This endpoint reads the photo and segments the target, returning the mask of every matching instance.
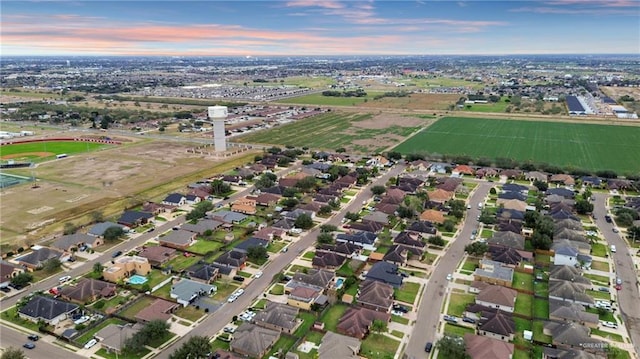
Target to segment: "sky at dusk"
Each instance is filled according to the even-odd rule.
[[[17,55],[159,55],[184,56],[348,55],[536,54],[626,53],[640,55],[640,0],[458,1],[331,1],[315,0],[223,1],[21,1],[3,0],[1,6],[1,27],[0,48],[2,56]]]

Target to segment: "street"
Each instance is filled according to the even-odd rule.
[[[5,348],[12,347],[21,349],[25,353],[28,358],[36,359],[47,358],[81,359],[83,357],[64,349],[57,345],[47,342],[48,340],[52,340],[54,337],[42,338],[35,343],[36,347],[30,350],[28,349],[22,348],[22,345],[28,342],[27,334],[2,326],[2,332],[0,336],[0,347]]]
[[[446,275],[454,272],[464,253],[464,247],[471,242],[472,231],[478,226],[477,216],[482,212],[477,206],[478,203],[483,202],[494,184],[486,182],[477,182],[478,186],[470,197],[469,203],[471,207],[467,212],[462,229],[458,233],[457,237],[451,244],[432,272],[422,296],[417,313],[417,319],[405,351],[406,358],[429,358],[424,348],[427,342],[438,342],[435,336],[440,320],[440,314],[446,292],[447,284]]]
[[[631,352],[640,353],[640,297],[637,283],[638,279],[637,272],[627,245],[624,239],[620,237],[620,234],[612,232],[614,227],[612,223],[607,223],[604,216],[607,215],[606,201],[609,195],[601,193],[594,193],[595,199],[593,214],[596,219],[596,224],[609,245],[615,245],[617,249],[616,253],[611,253],[615,266],[614,270],[617,276],[623,280],[622,289],[617,292],[618,298],[618,302],[621,314],[630,336],[634,347],[626,349]]]
[[[272,260],[262,270],[264,274],[258,279],[254,279],[245,288],[245,293],[232,303],[228,303],[204,320],[186,336],[181,338],[163,350],[156,358],[167,359],[171,353],[181,346],[191,335],[213,336],[232,320],[233,316],[237,315],[251,305],[269,286],[274,276],[280,273],[306,248],[313,246],[319,233],[319,229],[317,227],[290,245],[288,252],[272,255]],[[382,176],[363,188],[349,204],[339,212],[335,214],[325,223],[339,226],[347,211],[358,212],[362,206],[362,202],[371,198],[373,194],[368,190],[375,185],[384,185],[388,180],[404,171],[404,166],[397,165]]]

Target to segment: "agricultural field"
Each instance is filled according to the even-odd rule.
[[[362,103],[360,107],[380,108],[395,109],[418,110],[447,110],[456,103],[456,102],[461,96],[456,94],[436,94],[417,93],[404,97],[387,97]],[[390,91],[396,91],[395,89]]]
[[[114,145],[106,145],[101,143],[68,141],[49,141],[47,142],[33,142],[13,144],[0,147],[0,159],[5,160],[13,159],[19,161],[25,160],[28,161],[40,161],[54,158],[58,154],[66,154],[71,155],[79,153],[92,151],[110,147]]]
[[[268,144],[282,146],[289,145],[301,147],[305,146],[314,149],[334,150],[341,147],[345,148],[349,152],[372,153],[382,151],[393,146],[432,121],[433,119],[387,114],[372,115],[366,114],[327,113],[322,115],[235,138],[237,142]]]
[[[37,167],[3,171],[7,173],[28,177],[35,176],[35,183],[12,186],[2,190],[1,195],[3,206],[2,217],[0,221],[0,236],[2,245],[31,244],[43,238],[48,238],[61,231],[66,220],[75,224],[89,223],[93,211],[101,211],[107,218],[119,215],[124,209],[147,200],[159,200],[167,193],[183,188],[187,183],[223,172],[249,162],[256,152],[247,152],[223,163],[218,159],[185,151],[192,146],[187,143],[138,140],[122,146],[110,146],[103,150],[77,154],[61,160],[42,162]]]
[[[439,120],[426,129],[397,146],[394,150],[404,153],[422,153],[456,155],[467,155],[472,157],[499,158],[509,158],[520,161],[528,161],[589,170],[612,170],[621,174],[638,173],[640,166],[640,141],[640,127],[550,122],[504,120],[473,118],[448,117]]]
[[[382,94],[381,92],[367,92],[367,95],[362,97],[346,97],[324,96],[319,92],[312,94],[279,100],[279,102],[290,104],[316,105],[329,106],[355,106],[360,105],[365,102],[372,101],[375,96]]]

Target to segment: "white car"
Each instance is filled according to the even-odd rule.
[[[399,316],[403,316],[404,314],[405,313],[398,311],[394,310],[390,313],[393,315]]]
[[[619,326],[615,323],[608,321],[601,321],[601,324],[606,327],[610,328],[614,328],[614,329],[618,327]]]
[[[240,288],[236,290],[232,295],[237,297],[241,296],[244,292],[244,289]]]
[[[97,344],[97,340],[96,339],[92,339],[84,345],[84,349],[89,349],[95,345]]]
[[[227,302],[230,303],[234,302],[237,298],[237,296],[233,295],[232,295],[228,298]]]
[[[448,274],[446,277],[447,282],[448,281],[451,281],[453,278],[452,274]]]
[[[82,316],[82,317],[74,321],[74,325],[75,324],[77,325],[82,324],[90,320],[90,317],[88,316]]]
[[[263,272],[262,271],[258,271],[260,272],[255,273],[254,278],[260,278],[263,274]]]

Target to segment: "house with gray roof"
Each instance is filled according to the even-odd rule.
[[[551,267],[549,274],[549,280],[561,280],[568,281],[586,286],[587,287],[591,287],[592,284],[590,280],[582,275],[582,271],[574,266],[564,265],[555,265]]]
[[[395,264],[383,261],[375,263],[369,270],[365,276],[365,278],[389,284],[395,288],[399,288],[402,284],[404,278],[398,274],[398,266]]]
[[[475,303],[485,306],[499,309],[506,312],[512,313],[515,307],[515,303],[518,292],[515,290],[501,286],[495,285],[489,285],[481,289],[475,299]]]
[[[489,244],[494,245],[499,245],[504,247],[508,247],[520,250],[524,250],[524,243],[525,241],[523,236],[515,233],[511,231],[504,231],[502,232],[496,232],[488,241]]]
[[[393,304],[394,296],[394,287],[389,284],[369,279],[361,282],[356,299],[357,304],[363,307],[377,311],[388,312],[390,311]]]
[[[169,232],[165,235],[158,238],[158,241],[160,245],[172,248],[183,250],[187,249],[190,246],[195,243],[196,233],[180,229]]]
[[[511,314],[503,311],[498,310],[496,313],[483,313],[482,317],[478,325],[478,334],[509,342],[512,341],[516,331],[515,322]]]
[[[209,284],[217,279],[219,272],[219,268],[215,266],[211,265],[204,263],[206,264],[195,264],[186,271],[191,279],[203,282]]]
[[[212,263],[224,266],[229,266],[238,269],[244,268],[245,264],[247,258],[246,253],[233,250],[231,250],[224,253],[216,259]]]
[[[544,324],[543,333],[552,337],[552,344],[556,345],[561,348],[567,349],[572,348],[589,350],[591,348],[605,348],[607,343],[590,337],[590,329],[584,326],[574,322],[557,322],[549,321]]]
[[[373,211],[363,217],[363,221],[377,222],[378,223],[385,225],[389,224],[389,215],[383,212],[379,211]]]
[[[506,266],[502,263],[486,259],[481,259],[479,268],[476,268],[473,275],[475,280],[486,282],[486,283],[499,285],[511,288],[514,274],[514,269],[510,267]]]
[[[76,234],[64,235],[53,242],[52,247],[60,250],[64,252],[70,252],[79,248],[79,247],[86,246],[90,248],[94,248],[103,244],[104,242],[102,238],[100,238],[86,234],[80,233],[74,233]]]
[[[328,330],[322,338],[318,351],[319,359],[359,359],[360,357],[358,354],[360,350],[361,344],[360,340],[352,337],[339,334],[329,331]]]
[[[249,217],[244,214],[227,210],[219,210],[221,211],[211,212],[207,213],[208,217],[211,219],[227,223],[237,224]]]
[[[230,349],[234,352],[254,358],[262,358],[273,345],[280,338],[280,332],[253,324],[244,321],[237,329],[230,344]]]
[[[336,237],[336,242],[347,243],[351,243],[362,247],[363,249],[375,251],[376,248],[375,245],[377,239],[377,235],[375,233],[363,231],[353,233],[339,233]]]
[[[122,228],[125,232],[129,230],[129,228],[123,225],[117,223],[109,222],[101,222],[95,224],[89,229],[88,234],[92,236],[99,237],[103,237],[104,233],[108,228],[113,227],[117,227]]]
[[[317,269],[333,269],[338,268],[344,264],[346,257],[337,253],[333,252],[325,251],[316,251],[315,255],[312,261],[312,266]]]
[[[293,277],[293,281],[296,281],[326,289],[332,284],[335,277],[335,272],[322,269],[309,269],[306,273],[296,272]]]
[[[223,225],[223,222],[211,219],[204,218],[200,219],[194,224],[188,222],[179,227],[184,230],[196,233],[200,235],[204,234],[205,232],[209,230],[213,231]]]
[[[192,303],[196,299],[201,296],[211,296],[217,289],[216,285],[211,285],[183,278],[172,285],[170,293],[171,298],[176,299],[178,303],[182,304],[185,307]]]
[[[234,251],[238,251],[240,252],[247,253],[250,247],[262,247],[266,248],[269,244],[269,241],[262,239],[260,239],[255,237],[251,237],[241,242],[237,245],[234,247]]]
[[[36,323],[42,321],[50,325],[56,325],[60,322],[70,317],[79,310],[79,306],[77,305],[53,298],[44,296],[36,295],[31,298],[27,303],[18,309],[18,315],[22,318]]]
[[[580,241],[575,241],[567,239],[554,239],[551,249],[553,251],[563,246],[571,247],[577,250],[581,254],[588,255],[591,251],[591,245],[588,243]]]
[[[33,251],[25,255],[19,257],[15,259],[18,264],[23,265],[32,270],[42,268],[46,261],[55,258],[64,261],[67,256],[62,252],[56,249],[38,246],[34,246]]]
[[[591,307],[595,305],[594,299],[584,292],[588,288],[584,285],[562,280],[554,280],[549,282],[549,300],[554,299],[563,301],[576,303]]]
[[[174,206],[181,206],[185,204],[186,202],[186,197],[183,195],[179,193],[172,193],[165,197],[165,198],[162,202],[163,205]]]
[[[254,317],[253,322],[256,325],[286,333],[293,334],[302,322],[302,319],[297,318],[299,309],[288,305],[269,301],[267,301],[265,309],[261,311]]]
[[[150,221],[154,218],[154,214],[149,212],[145,212],[132,210],[133,211],[125,211],[119,218],[117,223],[132,228],[136,227],[139,225],[144,224]]]
[[[575,322],[579,324],[587,326],[591,328],[597,328],[599,324],[599,318],[598,314],[586,312],[583,305],[574,303],[550,299],[549,302],[549,318],[556,321]]]
[[[554,265],[563,265],[574,266],[578,265],[578,254],[579,254],[578,250],[572,247],[566,246],[556,246],[554,253],[553,261]]]
[[[97,339],[101,347],[110,353],[121,353],[125,343],[130,338],[144,326],[136,322],[136,324],[128,324],[124,325],[110,324],[96,333],[94,337]]]

